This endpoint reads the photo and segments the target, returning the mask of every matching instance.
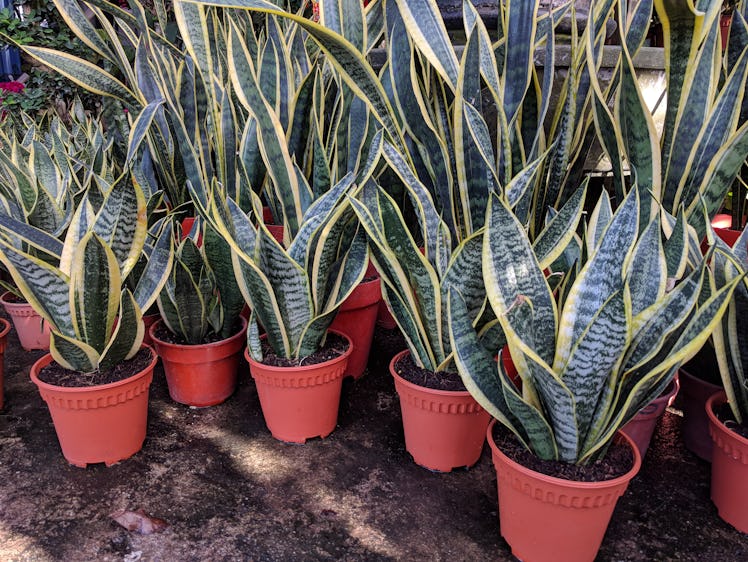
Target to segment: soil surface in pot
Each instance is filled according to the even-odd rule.
[[[326,338],[325,344],[321,349],[314,353],[305,357],[297,359],[290,359],[281,357],[275,354],[265,338],[262,343],[263,359],[262,363],[269,366],[286,367],[292,367],[307,366],[322,363],[333,359],[340,356],[348,349],[349,343],[345,338],[333,333],[329,333]]]
[[[715,416],[724,424],[726,428],[744,438],[748,439],[748,426],[744,423],[740,424],[736,421],[729,404],[725,403],[718,406],[714,409]]]
[[[185,340],[182,336],[174,333],[169,330],[163,322],[156,328],[155,335],[158,339],[164,342],[177,345],[192,345]],[[227,339],[211,331],[203,340],[200,344],[206,344],[215,343]],[[240,330],[241,324],[231,333],[234,335]]]
[[[465,391],[466,389],[458,373],[443,371],[436,372],[424,369],[415,364],[411,354],[407,354],[397,361],[394,366],[396,373],[401,377],[411,383],[424,387],[437,390],[454,391]]]
[[[89,387],[112,383],[128,378],[145,369],[150,363],[152,359],[151,351],[145,347],[129,360],[121,362],[112,368],[102,371],[97,370],[91,373],[82,373],[64,368],[54,360],[39,371],[38,377],[41,381],[55,386],[66,387]]]
[[[493,437],[499,449],[508,457],[519,464],[533,471],[550,476],[567,480],[582,482],[599,482],[616,478],[625,474],[632,468],[634,460],[631,450],[627,445],[612,443],[603,459],[587,465],[576,465],[558,461],[543,460],[530,452],[518,441],[515,435],[498,422],[493,429]]]
[[[8,293],[4,298],[3,300],[8,303],[17,304],[26,304],[27,302],[25,299],[19,296],[9,292]]]
[[[242,561],[275,562],[407,562],[440,561],[491,562],[515,560],[499,532],[495,470],[487,446],[475,467],[438,475],[415,465],[405,449],[399,401],[388,368],[390,359],[406,345],[398,330],[376,329],[367,375],[358,380],[344,380],[337,428],[328,438],[310,440],[304,446],[283,444],[274,439],[265,426],[255,386],[243,361],[236,391],[231,400],[212,408],[187,408],[171,401],[161,365],[157,363],[150,392],[147,438],[140,453],[107,469],[102,463],[83,469],[70,466],[61,455],[47,407],[27,375],[31,365],[44,351],[23,352],[13,331],[9,334],[5,360],[5,407],[0,413],[0,559],[4,562]],[[682,447],[680,412],[670,408],[662,418],[641,469],[618,502],[597,558],[597,562],[728,562],[748,560],[748,538],[720,520],[710,498],[710,466]],[[139,510],[168,524],[159,532],[147,533],[149,525],[120,526],[111,516],[124,510],[136,516]]]

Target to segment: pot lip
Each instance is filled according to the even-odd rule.
[[[12,302],[7,300],[7,296],[12,294],[11,291],[4,291],[0,296],[0,302],[3,306],[16,307],[26,307],[33,308],[27,301],[17,302]]]
[[[72,394],[104,391],[126,385],[135,379],[145,375],[153,370],[159,357],[154,348],[147,344],[141,344],[141,349],[146,348],[151,352],[151,362],[140,371],[129,377],[115,382],[99,385],[83,387],[66,387],[49,384],[39,379],[37,373],[45,366],[53,361],[51,353],[47,353],[40,357],[32,366],[30,370],[30,377],[33,383],[39,388],[56,392]]]
[[[409,349],[405,349],[394,356],[389,363],[389,371],[398,384],[401,384],[407,388],[429,394],[438,396],[460,398],[473,396],[466,390],[449,390],[435,389],[415,384],[405,379],[396,373],[394,367],[395,363],[403,357],[411,353]]]
[[[516,470],[546,483],[561,486],[573,487],[579,489],[593,490],[604,488],[612,488],[623,484],[627,484],[640,470],[642,461],[640,452],[632,439],[619,429],[616,433],[616,436],[624,440],[632,451],[634,458],[633,465],[630,470],[622,475],[612,479],[592,482],[583,482],[565,479],[542,474],[520,464],[510,458],[503,453],[496,444],[492,435],[493,426],[499,421],[493,418],[487,429],[487,440],[493,454],[498,454],[502,461]]]
[[[297,372],[306,372],[318,369],[343,360],[348,358],[352,352],[353,348],[353,342],[347,334],[334,329],[328,329],[327,333],[332,333],[342,337],[348,342],[348,347],[345,352],[338,356],[324,362],[301,366],[277,366],[264,364],[253,359],[249,353],[249,348],[245,349],[244,355],[251,367],[253,366],[263,369],[267,372],[283,373],[287,373],[292,371]],[[266,334],[262,334],[261,339],[266,338]]]
[[[11,323],[7,320],[4,318],[0,318],[0,338],[2,338],[6,336],[9,332],[11,328]]]
[[[164,323],[163,318],[159,318],[149,327],[148,332],[152,340],[160,346],[173,349],[192,349],[201,348],[208,349],[222,346],[241,338],[245,335],[247,327],[247,321],[244,317],[240,316],[242,325],[240,330],[235,334],[225,339],[214,342],[202,344],[176,344],[159,339],[155,334],[156,330]]]
[[[748,438],[744,437],[732,430],[721,421],[714,413],[714,406],[717,406],[727,402],[727,396],[725,390],[720,390],[709,397],[705,405],[706,413],[710,422],[714,427],[719,428],[743,444],[748,447]]]

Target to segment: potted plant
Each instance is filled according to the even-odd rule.
[[[711,497],[718,509],[720,517],[742,532],[748,532],[748,515],[745,508],[748,497],[748,379],[744,368],[748,363],[746,356],[746,342],[748,334],[745,323],[745,312],[748,305],[748,287],[745,275],[748,268],[748,235],[745,229],[731,249],[719,240],[711,264],[717,284],[728,283],[737,280],[738,284],[721,322],[716,328],[713,335],[714,345],[724,389],[712,395],[706,402],[705,409],[709,422],[709,433],[713,442],[711,484]]]
[[[211,228],[207,228],[204,236],[202,227],[183,237],[178,226],[175,233],[182,239],[176,249],[172,269],[157,299],[161,317],[150,329],[152,341],[163,363],[170,395],[175,402],[198,407],[216,405],[227,399],[235,389],[240,356],[245,344],[246,322],[240,315],[244,302],[233,277],[230,250]],[[205,242],[198,245],[197,238],[202,238]]]
[[[236,279],[250,310],[246,356],[254,379],[266,424],[274,437],[280,441],[302,443],[313,437],[329,435],[335,427],[343,377],[351,350],[350,339],[345,335],[328,330],[339,307],[364,275],[368,254],[365,234],[358,224],[346,198],[355,184],[353,174],[349,174],[314,202],[305,213],[299,230],[287,250],[279,243],[260,220],[258,225],[230,198],[212,192],[204,199],[210,202],[210,207],[198,207],[203,215],[230,246]],[[261,213],[261,202],[255,198],[255,213]],[[372,174],[369,169],[362,172],[364,179]]]
[[[449,301],[450,335],[459,371],[472,395],[499,421],[487,432],[498,479],[501,532],[519,558],[529,560],[594,560],[618,497],[639,469],[640,455],[633,443],[617,431],[669,384],[681,363],[693,355],[708,337],[728,303],[735,281],[711,293],[711,275],[703,261],[687,268],[690,243],[683,213],[669,237],[664,236],[659,213],[650,214],[642,225],[638,192],[633,189],[614,214],[608,214],[610,202],[604,191],[584,231],[585,247],[580,263],[553,292],[536,257],[525,230],[500,197],[492,196],[483,243],[483,275],[490,304],[506,337],[512,360],[522,380],[521,390],[512,383],[503,366],[479,340],[458,287],[451,291]],[[566,476],[597,467],[608,456],[619,458],[599,476]],[[685,266],[673,276],[672,258]]]
[[[147,265],[134,292],[124,286],[124,280],[141,255],[147,232],[145,201],[142,191],[125,173],[117,179],[108,192],[93,194],[93,187],[83,197],[75,212],[63,245],[41,230],[30,227],[19,234],[0,224],[0,256],[23,295],[51,327],[50,352],[32,366],[31,377],[49,407],[63,454],[70,464],[83,467],[90,463],[103,462],[109,465],[131,456],[141,448],[145,437],[149,386],[157,357],[151,348],[141,345],[144,331],[141,311],[153,302],[166,278],[169,264],[155,259]],[[165,226],[159,246],[171,247],[171,229]]]

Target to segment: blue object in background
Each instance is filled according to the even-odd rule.
[[[7,46],[0,48],[0,76],[4,79],[8,76],[16,77],[21,74],[21,62],[18,49],[16,47]],[[15,8],[12,0],[0,0],[0,8],[14,10]]]

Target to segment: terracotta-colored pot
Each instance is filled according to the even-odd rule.
[[[271,235],[277,240],[279,244],[284,245],[284,234],[285,230],[283,225],[266,224],[266,226]]]
[[[487,435],[497,476],[499,514],[501,533],[509,544],[515,556],[524,561],[581,562],[594,560],[598,551],[618,499],[625,491],[629,482],[640,470],[641,460],[637,447],[626,435],[619,432],[617,438],[624,441],[631,447],[634,457],[633,467],[625,474],[615,479],[598,482],[577,482],[549,476],[533,471],[513,461],[500,451],[492,436],[494,420],[488,428]]]
[[[397,324],[394,318],[390,312],[385,301],[384,300],[380,300],[377,313],[377,325],[383,328],[390,330],[397,328]]]
[[[720,30],[721,46],[724,51],[727,47],[732,19],[732,15],[720,15]]]
[[[377,318],[378,309],[381,298],[381,288],[380,279],[378,278],[360,283],[342,304],[335,319],[330,327],[349,336],[353,344],[353,350],[349,358],[346,376],[351,376],[357,379],[363,375],[367,365]]]
[[[248,322],[241,317],[242,329],[229,338],[208,344],[183,345],[167,342],[158,338],[157,333],[164,321],[160,319],[150,327],[150,335],[158,354],[162,361],[170,396],[175,402],[196,407],[205,407],[222,403],[235,391],[238,368],[242,350],[245,346],[245,336]]]
[[[4,406],[4,354],[6,347],[6,342],[7,336],[10,330],[10,324],[7,320],[0,318],[0,410],[2,410]]]
[[[181,224],[181,238],[180,242],[188,237],[196,221],[196,217],[192,216],[187,216],[182,219]],[[197,244],[198,247],[202,246],[203,239],[202,238],[202,232],[198,234],[196,245]]]
[[[129,378],[113,383],[90,387],[61,387],[42,382],[38,377],[39,371],[53,361],[51,354],[43,355],[31,368],[30,376],[48,406],[63,454],[69,463],[85,468],[87,464],[103,462],[108,466],[132,456],[142,448],[146,433],[148,406],[148,394],[157,358],[155,351],[148,346],[142,346],[151,352],[152,360],[146,368]]]
[[[705,410],[709,420],[709,432],[714,444],[712,456],[711,489],[711,498],[718,510],[720,517],[741,532],[748,533],[748,440],[727,428],[714,414],[714,408],[725,403],[727,399],[723,390],[714,394],[706,403]]]
[[[396,363],[411,352],[405,350],[394,356],[389,366],[400,401],[406,448],[417,464],[434,471],[447,472],[459,467],[471,466],[477,462],[480,457],[485,439],[485,431],[491,417],[467,391],[448,391],[432,389],[416,385],[400,377],[395,370]]]
[[[0,296],[0,300],[5,310],[11,318],[15,330],[18,336],[21,346],[27,351],[39,349],[49,349],[50,341],[50,329],[48,323],[42,320],[41,316],[26,302],[13,302],[9,300],[11,292],[5,292]]]
[[[642,458],[646,455],[654,431],[659,420],[662,416],[666,408],[672,404],[679,390],[679,380],[677,374],[662,394],[643,409],[630,421],[621,430],[634,442],[638,449]]]
[[[335,332],[348,341],[348,349],[338,357],[322,363],[297,367],[280,367],[268,365],[255,361],[245,349],[245,357],[249,363],[251,375],[255,381],[262,411],[267,426],[274,438],[285,442],[302,443],[311,438],[328,436],[336,427],[343,378],[352,349],[350,338],[343,333]]]
[[[153,340],[151,339],[150,330],[151,326],[161,319],[159,312],[154,314],[147,314],[142,317],[144,324],[145,330],[143,339],[143,343],[150,346],[153,346]]]
[[[705,407],[707,400],[714,394],[723,388],[687,372],[682,367],[679,372],[680,390],[680,400],[682,405],[683,417],[681,429],[683,440],[686,448],[708,463],[712,461],[712,441],[709,435],[708,418]]]

